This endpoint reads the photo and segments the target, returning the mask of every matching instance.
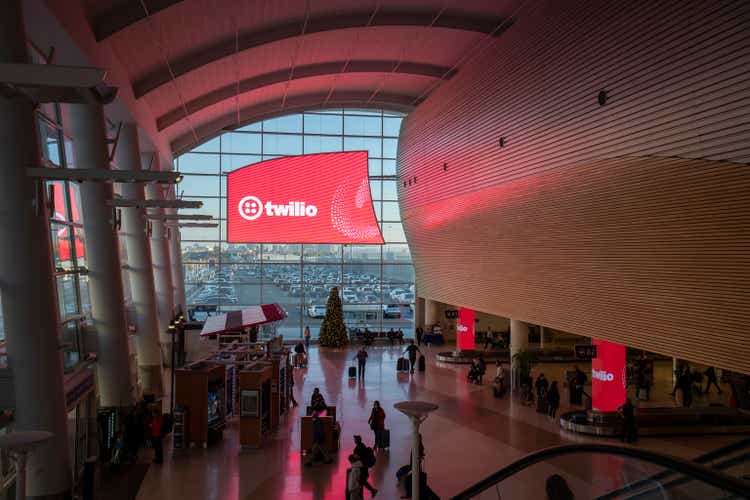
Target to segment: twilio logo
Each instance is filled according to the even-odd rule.
[[[252,221],[257,219],[264,214],[270,217],[315,217],[318,212],[316,205],[308,205],[304,202],[296,201],[291,201],[283,205],[275,204],[269,201],[263,204],[257,196],[245,196],[240,201],[238,205],[238,211],[240,216],[245,220]]]
[[[601,381],[610,382],[614,380],[614,375],[606,370],[600,370],[592,369],[592,378],[596,379]]]

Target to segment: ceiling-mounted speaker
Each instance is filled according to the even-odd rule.
[[[448,170],[448,165],[449,164],[445,163],[443,165],[443,170],[446,171]]]
[[[600,90],[598,94],[598,95],[597,99],[600,106],[604,106],[606,104],[608,97],[607,91],[605,90]]]
[[[500,148],[504,148],[505,146],[505,139],[504,137],[500,137],[499,140],[499,146]]]

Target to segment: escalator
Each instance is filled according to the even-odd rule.
[[[630,447],[590,443],[556,446],[532,453],[503,468],[453,497],[454,500],[480,499],[535,499],[572,500],[589,499],[604,500],[637,499],[641,500],[672,499],[686,500],[733,499],[750,499],[750,471],[747,466],[750,455],[750,439],[744,439],[690,461],[651,451]]]

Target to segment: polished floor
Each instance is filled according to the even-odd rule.
[[[321,349],[312,347],[308,368],[295,370],[295,397],[301,404],[309,400],[314,387],[319,387],[330,404],[336,404],[342,427],[342,448],[332,465],[317,464],[311,468],[302,466],[299,447],[299,408],[294,409],[262,449],[241,451],[236,428],[230,424],[222,441],[207,449],[193,449],[159,465],[151,465],[137,496],[137,500],[232,500],[290,498],[299,499],[343,498],[348,453],[353,447],[352,436],[360,433],[370,445],[373,437],[366,421],[374,400],[379,400],[387,414],[386,425],[391,431],[391,451],[381,453],[371,473],[371,483],[379,489],[378,498],[391,499],[400,497],[395,478],[396,469],[409,462],[410,425],[406,417],[393,408],[393,404],[405,400],[427,400],[440,406],[422,426],[429,484],[441,498],[447,498],[528,452],[553,445],[582,441],[587,439],[561,431],[554,420],[509,398],[494,399],[489,386],[468,385],[465,380],[466,366],[437,365],[427,348],[428,365],[425,373],[397,375],[395,365],[401,351],[400,347],[376,347],[371,349],[364,382],[348,379],[346,373],[356,349]],[[521,481],[509,486],[515,497],[535,498],[543,484],[539,474],[562,471],[574,490],[587,492],[576,498],[585,498],[592,492],[605,492],[648,470],[616,461],[579,457],[547,465],[534,476],[537,481]],[[737,438],[712,436],[684,438],[643,438],[637,446],[690,458],[733,441]],[[670,404],[670,365],[658,365],[654,398]],[[552,379],[559,379],[567,364],[543,364],[534,371],[543,371]],[[562,412],[568,408],[563,401]]]

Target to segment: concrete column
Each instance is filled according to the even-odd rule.
[[[510,324],[510,346],[511,368],[511,387],[513,388],[518,387],[519,382],[518,377],[519,376],[517,363],[513,359],[514,355],[528,347],[529,330],[528,325],[523,321],[511,319]]]
[[[425,297],[424,302],[424,321],[426,330],[430,328],[435,323],[439,322],[438,313],[438,303]]]
[[[150,243],[155,287],[159,329],[159,337],[163,350],[162,359],[169,362],[169,348],[172,339],[167,332],[170,323],[174,318],[174,302],[172,274],[172,267],[170,259],[170,252],[165,221],[157,219],[150,219],[152,229]],[[163,192],[164,186],[157,184],[147,184],[146,189],[146,198],[150,200],[164,200]],[[164,209],[149,209],[149,214],[165,215]]]
[[[136,345],[140,379],[143,393],[159,395],[163,394],[159,340],[159,330],[151,253],[148,240],[145,211],[134,207],[122,207],[122,226],[121,233],[125,239],[128,261],[128,268],[132,299],[136,317]],[[126,170],[141,170],[137,128],[134,124],[123,124],[116,153],[116,162],[119,169]],[[143,185],[139,183],[127,183],[121,185],[121,195],[127,199],[145,199]]]
[[[2,95],[0,99],[0,152],[2,163],[0,170],[0,285],[6,344],[15,400],[14,430],[41,430],[51,432],[55,437],[28,455],[26,475],[28,497],[63,498],[70,494],[72,478],[63,381],[62,359],[59,347],[60,328],[52,267],[50,232],[43,185],[26,175],[27,167],[40,164],[40,150],[36,115],[32,103],[21,96],[9,98]],[[3,5],[0,21],[0,63],[29,63],[21,0],[6,0]]]
[[[553,343],[552,336],[551,332],[546,328],[540,324],[540,347],[544,348],[546,346]]]
[[[417,296],[415,303],[415,328],[420,327],[424,329],[425,325],[425,299]]]
[[[113,197],[112,184],[101,182],[82,183],[80,188],[86,243],[90,297],[93,323],[96,330],[98,350],[97,382],[102,406],[126,406],[132,402],[132,389],[130,385],[130,372],[127,339],[127,323],[124,308],[124,296],[120,265],[118,236],[113,224],[113,209],[106,206],[106,200]],[[109,170],[109,158],[102,105],[95,104],[78,104],[70,106],[76,168]]]
[[[187,315],[185,288],[181,251],[181,235],[178,227],[171,227],[169,231],[169,238],[170,260],[172,267],[172,283],[175,312],[181,309],[184,314]],[[177,214],[177,209],[168,209],[167,214]]]

